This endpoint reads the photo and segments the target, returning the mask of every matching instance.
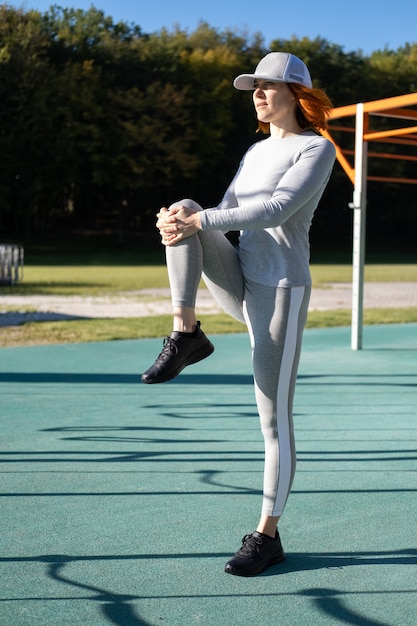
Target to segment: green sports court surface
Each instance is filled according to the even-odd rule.
[[[350,328],[306,330],[295,401],[298,465],[294,485],[280,528],[287,561],[254,578],[233,577],[222,572],[226,561],[238,549],[243,535],[255,529],[261,504],[263,450],[253,394],[248,336],[243,334],[211,336],[216,348],[212,357],[185,370],[177,379],[163,385],[141,385],[139,374],[149,366],[162,346],[160,339],[0,349],[1,488],[0,624],[6,626],[142,626],[221,626],[298,626],[345,625],[372,626],[415,626],[417,618],[417,324],[364,327],[363,351],[350,350]]]

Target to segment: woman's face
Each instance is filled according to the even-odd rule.
[[[257,115],[259,121],[271,124],[280,127],[286,126],[294,123],[297,103],[292,92],[286,83],[268,81],[259,79],[254,81],[254,86],[253,99]]]

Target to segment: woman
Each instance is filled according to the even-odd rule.
[[[285,559],[277,527],[291,489],[296,463],[293,427],[292,406],[303,331],[306,322],[311,286],[309,267],[309,233],[312,217],[329,179],[335,158],[334,146],[317,132],[325,126],[331,103],[323,91],[312,87],[309,71],[302,61],[291,53],[271,52],[262,59],[253,74],[242,74],[235,79],[234,86],[240,90],[252,90],[259,130],[270,133],[269,137],[254,144],[245,155],[236,174],[219,205],[205,210],[192,200],[183,200],[159,211],[157,224],[166,252],[173,307],[173,331],[155,362],[142,376],[143,383],[160,383],[174,378],[187,366],[209,356],[215,348],[201,330],[195,314],[196,293],[202,273],[208,288],[226,312],[247,325],[251,341],[256,399],[265,446],[265,457],[262,512],[256,531],[244,536],[241,548],[225,566],[226,573],[244,576],[254,575]],[[223,233],[232,230],[240,230],[239,245],[234,247]]]

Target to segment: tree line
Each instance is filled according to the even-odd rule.
[[[182,197],[193,197],[204,206],[217,205],[246,148],[258,139],[251,95],[233,90],[232,81],[237,74],[253,70],[260,58],[271,50],[287,50],[302,58],[310,68],[315,84],[325,89],[336,106],[417,91],[417,44],[410,43],[395,51],[384,49],[366,56],[360,51],[346,53],[341,46],[320,38],[280,39],[277,26],[277,37],[268,47],[260,34],[249,35],[231,30],[218,31],[203,21],[193,33],[177,28],[145,34],[139,25],[117,22],[96,8],[85,11],[52,6],[47,13],[13,8],[4,3],[0,8],[0,231],[8,236],[26,238],[49,232],[96,231],[112,230],[120,237],[133,233],[145,233],[153,229],[156,209]],[[369,184],[369,219],[372,223],[371,236],[382,240],[400,230],[409,238],[416,221],[415,187],[411,185]],[[314,240],[329,247],[350,241],[352,186],[337,164],[313,225]],[[392,162],[378,164],[379,172],[392,172]],[[394,166],[401,177],[407,165],[398,161]]]

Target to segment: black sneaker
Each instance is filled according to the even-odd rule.
[[[282,562],[285,558],[285,554],[282,547],[279,534],[277,529],[275,538],[256,531],[252,534],[244,535],[241,548],[238,551],[225,566],[225,572],[231,574],[239,576],[252,576],[260,573],[270,566]]]
[[[200,323],[198,320],[196,329],[191,333],[186,333],[174,331],[171,336],[164,338],[163,349],[152,366],[141,377],[142,382],[150,384],[166,382],[176,377],[187,366],[199,362],[213,353],[214,347],[205,335],[200,328]]]

